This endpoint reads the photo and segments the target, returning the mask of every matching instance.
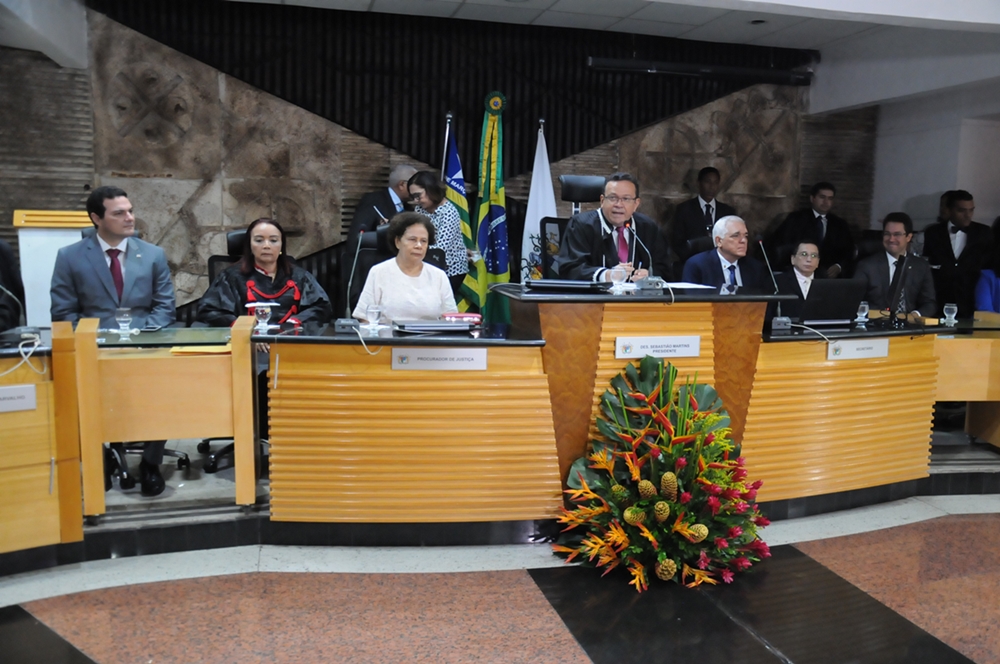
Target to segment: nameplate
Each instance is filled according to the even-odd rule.
[[[16,385],[0,387],[0,412],[5,412],[26,411],[35,410],[37,406],[36,393],[36,385],[32,384]]]
[[[828,342],[827,360],[841,360],[864,359],[883,358],[888,357],[889,349],[889,338],[870,338],[866,339],[845,339]]]
[[[394,347],[392,351],[392,370],[448,371],[487,371],[487,358],[488,348],[416,348]]]
[[[615,355],[616,359],[622,359],[641,358],[647,355],[659,358],[678,357],[698,357],[700,353],[700,336],[668,336],[616,337]]]

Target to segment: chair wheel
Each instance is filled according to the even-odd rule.
[[[121,489],[126,490],[131,489],[135,487],[136,481],[134,476],[130,474],[121,474],[120,477],[120,485]]]
[[[202,454],[206,454],[210,453],[210,441],[202,441],[197,444],[197,451]]]
[[[211,474],[218,472],[218,462],[214,457],[210,457],[205,463],[203,467],[204,472]]]
[[[180,470],[190,467],[190,462],[189,458],[179,457],[176,464],[177,468]]]

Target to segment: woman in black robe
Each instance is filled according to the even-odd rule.
[[[279,223],[269,218],[260,218],[251,223],[247,229],[244,239],[242,256],[239,262],[223,271],[202,297],[196,317],[198,322],[217,327],[231,326],[239,316],[253,314],[245,307],[249,303],[273,303],[271,324],[291,324],[297,326],[308,324],[325,325],[331,319],[332,309],[329,298],[312,274],[293,264],[286,254],[285,234]]]

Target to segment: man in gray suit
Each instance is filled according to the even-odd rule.
[[[173,286],[165,254],[161,248],[134,237],[135,223],[132,206],[123,190],[106,186],[92,190],[87,202],[87,211],[96,230],[96,234],[58,250],[50,290],[52,320],[76,322],[82,318],[99,318],[101,328],[116,328],[115,309],[126,307],[131,310],[133,328],[157,328],[172,324],[175,319],[175,300]],[[162,461],[165,441],[150,441],[145,444],[139,470],[143,495],[157,495],[164,490],[164,481],[158,467]]]
[[[907,253],[913,234],[912,220],[906,213],[892,212],[883,219],[883,244],[885,252],[867,257],[857,264],[855,278],[865,278],[868,284],[866,298],[871,310],[889,310],[895,313],[901,311],[918,315],[932,315],[936,308],[935,292],[930,265],[925,259]],[[898,291],[900,295],[898,301],[892,301]],[[905,256],[905,267],[902,261]]]

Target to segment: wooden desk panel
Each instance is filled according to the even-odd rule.
[[[49,463],[0,470],[0,505],[4,506],[0,519],[0,553],[54,544],[61,542],[60,525],[59,496],[54,470]]]
[[[373,357],[354,345],[271,344],[272,364],[269,386],[271,519],[277,521],[371,522],[441,522],[542,519],[554,517],[562,504],[550,400],[539,348],[489,347],[488,371],[393,371],[388,347]]]
[[[826,361],[826,343],[788,342],[761,344],[743,441],[743,451],[752,478],[765,480],[758,499],[768,501],[838,492],[921,478],[928,475],[932,410],[936,392],[937,364],[933,336],[890,338],[889,358],[858,360]]]

